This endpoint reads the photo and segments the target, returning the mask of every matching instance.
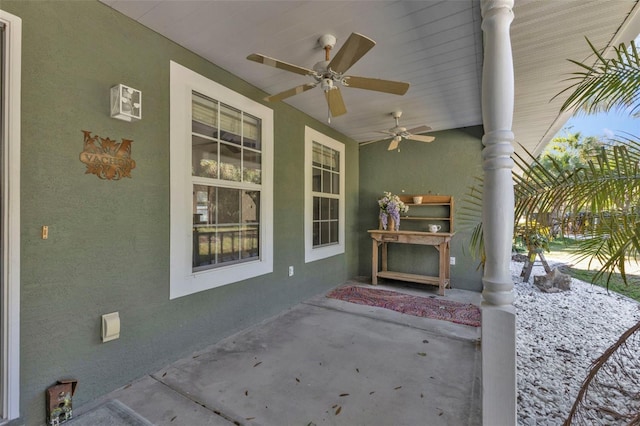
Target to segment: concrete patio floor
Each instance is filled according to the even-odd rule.
[[[76,426],[155,425],[301,425],[481,425],[480,328],[411,316],[384,309],[353,304],[319,295],[277,316],[232,336],[107,395],[99,400],[75,410],[76,417],[69,423]],[[438,297],[436,289],[395,284],[376,287],[417,295]],[[445,299],[480,304],[480,293],[451,289],[446,292]],[[367,285],[360,282],[349,282],[345,284]]]

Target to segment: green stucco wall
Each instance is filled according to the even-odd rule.
[[[482,175],[481,160],[482,126],[432,133],[437,139],[431,143],[403,141],[399,144],[400,151],[387,151],[388,142],[380,142],[360,147],[360,201],[361,217],[359,274],[371,277],[371,261],[372,243],[366,230],[378,228],[378,209],[377,200],[382,197],[384,190],[397,194],[428,194],[453,195],[455,204],[454,221],[455,234],[451,243],[451,256],[456,257],[456,265],[451,267],[451,285],[455,288],[478,291],[482,288],[481,271],[477,269],[478,261],[471,258],[468,248],[470,237],[470,228],[464,225],[458,216],[469,188],[474,184],[474,178]],[[389,270],[430,275],[438,275],[438,255],[434,247],[396,244],[388,249]],[[417,222],[400,221],[400,228],[418,226]],[[424,215],[416,212],[415,216]]]
[[[96,1],[1,1],[0,8],[23,19],[21,214],[21,421],[31,426],[45,422],[45,389],[61,378],[77,378],[79,383],[74,403],[82,404],[193,351],[276,314],[309,297],[322,292],[357,274],[360,231],[358,201],[358,144],[283,103],[269,104],[275,114],[274,185],[274,273],[265,276],[169,301],[169,60],[175,61],[254,100],[261,100],[265,93]],[[308,264],[304,263],[303,217],[304,129],[306,124],[346,144],[346,254]],[[83,148],[83,129],[114,140],[133,139],[132,158],[138,163],[130,178],[109,182],[86,173],[78,157]],[[121,82],[143,92],[143,120],[133,124],[109,118],[109,88]],[[121,314],[121,339],[103,344],[100,340],[100,316],[117,310]],[[49,225],[49,239],[41,240],[41,226]],[[287,265],[295,266],[296,275],[287,277]]]

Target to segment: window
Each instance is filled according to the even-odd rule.
[[[305,131],[305,261],[309,262],[344,253],[344,165],[345,161],[343,144],[307,127]]]
[[[171,61],[171,270],[170,299],[272,272],[272,163],[273,111]]]

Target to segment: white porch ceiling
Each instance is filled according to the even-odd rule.
[[[348,113],[331,119],[331,127],[360,142],[380,138],[376,131],[392,127],[394,123],[390,113],[398,108],[404,112],[400,124],[410,129],[426,123],[436,131],[481,124],[482,39],[479,0],[417,1],[274,1],[100,0],[104,3],[243,79],[270,95],[312,81],[310,77],[301,76],[245,60],[249,53],[259,53],[308,68],[323,59],[324,52],[317,44],[318,37],[328,33],[337,36],[334,54],[353,31],[374,39],[378,44],[350,69],[346,74],[410,82],[411,86],[406,95],[400,96],[352,88],[341,88]],[[516,0],[511,34],[514,59],[516,97],[513,128],[517,141],[532,151],[541,149],[570,116],[558,114],[562,99],[550,100],[567,85],[562,81],[575,68],[566,59],[586,60],[590,52],[584,36],[600,47],[634,39],[640,31],[640,8],[637,0],[548,0]],[[290,105],[323,122],[327,120],[327,105],[319,87],[285,100]]]

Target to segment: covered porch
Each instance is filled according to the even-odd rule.
[[[75,426],[101,426],[118,417],[133,425],[151,423],[155,425],[323,425],[461,425],[477,426],[482,425],[480,327],[408,315],[384,308],[367,306],[334,299],[321,294],[303,302],[280,314],[166,366],[78,410]],[[376,288],[412,295],[480,305],[480,293],[453,289],[443,299],[434,291],[396,284],[380,285]],[[372,287],[369,282],[351,280],[344,285]]]
[[[158,392],[186,415],[215,414],[204,421],[278,424],[253,396],[269,394],[264,376],[253,382],[238,380],[272,363],[271,373],[291,377],[266,401],[297,425],[327,422],[381,424],[401,417],[409,424],[436,424],[444,418],[455,424],[511,425],[516,423],[515,309],[509,265],[513,216],[512,152],[522,145],[537,154],[569,117],[558,113],[565,78],[572,69],[566,58],[580,58],[590,52],[584,36],[603,49],[636,37],[640,21],[638,1],[552,1],[514,0],[387,2],[311,2],[63,1],[31,2],[3,0],[0,17],[13,44],[19,30],[18,55],[11,56],[9,95],[20,98],[7,140],[14,162],[4,178],[12,183],[10,194],[2,193],[15,228],[9,233],[10,269],[4,285],[2,419],[38,426],[45,415],[43,390],[63,377],[74,377],[81,383],[74,401],[80,413],[96,407],[110,391],[150,420],[163,408],[148,404],[148,392]],[[449,195],[461,202],[475,176],[484,177],[483,215],[487,262],[482,272],[468,255],[469,231],[458,228],[451,244],[451,288],[445,298],[470,297],[483,308],[481,350],[477,331],[412,319],[324,300],[327,290],[372,270],[369,230],[378,227],[376,200],[383,192]],[[246,60],[255,51],[310,67],[322,53],[317,37],[333,32],[343,41],[354,31],[370,36],[379,43],[353,70],[367,77],[411,81],[406,97],[343,89],[349,113],[329,119],[324,93],[310,90],[283,102],[267,102],[265,97],[302,83],[279,70]],[[217,269],[192,262],[194,216],[210,214],[210,188],[225,187],[234,207],[227,221],[260,230],[260,241],[244,251],[233,249],[235,258]],[[343,180],[339,195],[331,194],[343,210],[332,219],[339,235],[329,255],[306,256],[312,162],[306,158],[308,141],[331,148]],[[82,132],[98,135],[112,147],[115,140],[126,141],[137,168],[120,181],[97,178],[77,159],[83,148]],[[192,171],[193,141],[214,141],[255,168],[225,177]],[[192,133],[192,96],[206,114],[217,108],[243,120],[238,129],[255,128],[249,143]],[[431,125],[435,142],[424,144],[402,141],[399,151],[388,151],[386,142],[368,144],[390,125],[390,112],[403,109],[402,126]],[[141,121],[113,120],[108,107],[109,89],[120,83],[141,91],[144,100]],[[108,343],[101,340],[101,314],[120,313],[121,337]],[[434,266],[413,251],[388,260],[426,274]],[[305,406],[292,405],[299,389],[328,377],[327,386],[305,395]],[[229,372],[226,388],[217,388],[213,376]],[[240,347],[236,332],[254,343]]]

